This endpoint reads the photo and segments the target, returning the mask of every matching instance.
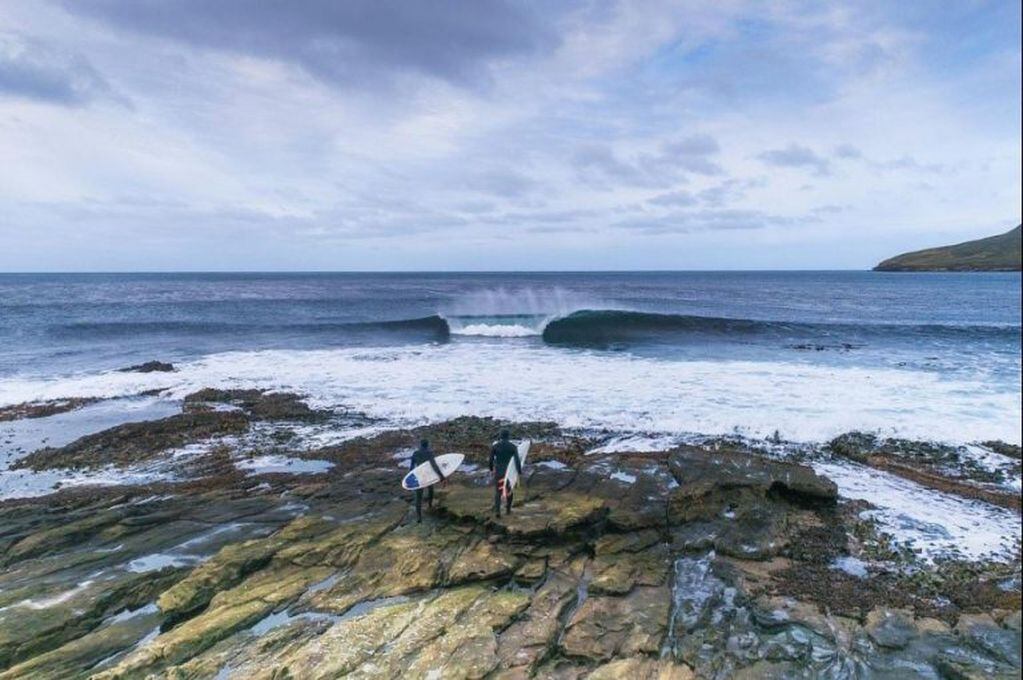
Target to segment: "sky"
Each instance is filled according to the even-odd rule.
[[[402,0],[0,0],[0,271],[802,269],[862,269],[898,252],[997,234],[1017,225],[1021,214],[1021,22],[1019,1],[745,2]]]

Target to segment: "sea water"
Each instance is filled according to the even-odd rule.
[[[276,274],[172,274],[0,275],[0,405],[65,397],[125,397],[156,388],[168,389],[160,398],[171,401],[201,387],[257,387],[301,391],[317,406],[356,409],[399,425],[470,414],[505,418],[556,420],[565,426],[667,436],[736,434],[816,443],[852,429],[961,444],[996,439],[1020,443],[1020,274],[1014,273],[969,274],[844,272],[638,272],[632,273]],[[116,369],[153,359],[174,362],[174,373],[124,373]]]

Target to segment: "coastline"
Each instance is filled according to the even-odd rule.
[[[296,677],[313,670],[371,675],[401,668],[459,678],[495,674],[573,677],[703,677],[716,668],[741,673],[827,672],[853,663],[889,671],[909,664],[979,673],[1019,672],[1020,524],[1018,446],[953,447],[852,433],[820,448],[721,436],[683,443],[614,432],[564,428],[553,422],[510,422],[467,416],[404,429],[353,411],[336,412],[294,395],[250,390],[197,390],[163,411],[154,411],[154,397],[135,397],[137,411],[116,424],[8,461],[24,475],[72,469],[81,483],[105,478],[121,485],[67,485],[51,494],[0,501],[4,571],[0,590],[0,677],[132,677],[175,670],[199,677],[287,668]],[[436,510],[418,527],[397,481],[419,436],[429,437],[437,450],[466,453],[468,464],[439,491]],[[534,442],[524,493],[511,517],[490,518],[485,451],[501,425]],[[64,422],[125,401],[99,401],[59,414],[4,423]]]

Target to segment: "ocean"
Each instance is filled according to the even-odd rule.
[[[1021,282],[1019,273],[972,274],[843,272],[627,272],[619,273],[344,273],[0,274],[0,405],[68,397],[126,397],[165,387],[158,400],[171,401],[204,386],[250,386],[302,392],[314,405],[355,410],[393,424],[415,424],[467,414],[523,420],[554,420],[565,426],[657,439],[724,435],[814,443],[854,430],[952,443],[998,440],[1019,444],[1021,423]],[[153,359],[175,363],[174,373],[124,373],[117,369]]]

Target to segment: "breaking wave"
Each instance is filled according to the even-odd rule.
[[[545,315],[523,314],[507,314],[503,315],[480,315],[448,316],[443,318],[452,335],[506,338],[540,336],[551,317]]]
[[[788,343],[797,349],[854,348],[860,343],[882,340],[943,342],[964,340],[999,343],[1020,341],[1020,326],[859,324],[814,323],[714,317],[609,309],[585,309],[564,313],[468,314],[443,313],[417,318],[383,321],[256,324],[190,321],[145,321],[62,324],[49,330],[57,338],[128,337],[143,335],[175,335],[220,336],[253,335],[329,337],[343,345],[348,341],[387,338],[400,341],[427,342],[447,342],[454,336],[496,338],[539,338],[551,345],[598,348],[607,346],[650,343],[671,344],[711,341]]]

